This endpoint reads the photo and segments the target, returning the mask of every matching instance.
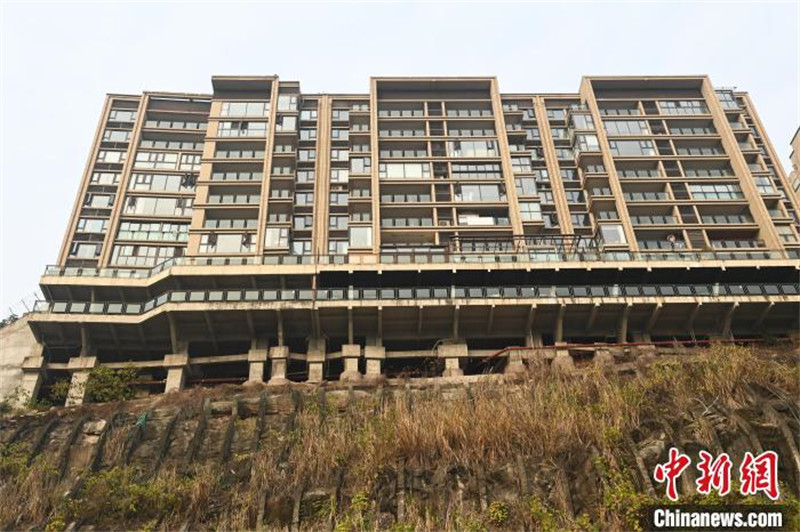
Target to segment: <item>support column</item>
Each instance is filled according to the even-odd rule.
[[[86,388],[86,384],[89,378],[91,369],[97,366],[97,357],[86,357],[80,356],[69,359],[68,366],[68,370],[72,372],[71,384],[67,396],[65,406],[81,405],[85,398]]]
[[[42,356],[28,356],[23,360],[21,368],[23,372],[21,386],[22,394],[18,399],[20,407],[37,398],[44,378],[44,372],[45,358]]]
[[[344,365],[344,369],[340,377],[340,381],[347,381],[351,382],[356,381],[360,381],[362,377],[358,367],[359,361],[361,354],[361,349],[360,345],[354,344],[346,344],[342,346],[342,357]]]
[[[309,342],[306,358],[308,366],[308,378],[307,382],[312,383],[318,383],[324,380],[323,368],[325,359],[325,344],[324,339],[318,338],[311,338]]]
[[[268,349],[269,357],[271,364],[271,376],[267,384],[273,386],[283,385],[289,382],[286,377],[289,357],[289,346],[275,346]]]
[[[617,335],[617,343],[624,343],[627,341],[628,323],[628,319],[632,305],[626,304],[621,317],[618,324]]]
[[[509,353],[508,362],[503,373],[510,374],[520,374],[525,372],[527,368],[526,369],[525,360],[530,361],[534,356],[534,350],[512,349]]]
[[[439,357],[445,359],[445,366],[442,377],[457,377],[463,375],[463,371],[460,367],[460,359],[462,358],[466,359],[468,355],[468,348],[467,344],[443,344],[438,346],[437,351]]]
[[[554,332],[554,342],[559,343],[563,341],[563,332],[564,318],[566,307],[567,305],[561,304],[558,309],[557,319],[556,320]]]
[[[168,354],[164,356],[163,367],[167,369],[167,376],[165,388],[165,393],[176,391],[181,391],[184,387],[188,364],[189,359],[188,354]]]
[[[365,351],[366,367],[366,373],[365,377],[368,379],[377,379],[382,377],[382,362],[385,358],[385,348],[380,346],[366,345],[364,351]]]
[[[268,357],[268,347],[266,341],[262,342],[258,340],[253,340],[251,347],[248,353],[249,376],[245,384],[264,383],[265,367]]]

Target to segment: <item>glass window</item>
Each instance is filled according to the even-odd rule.
[[[637,141],[637,140],[617,140],[609,142],[612,154],[619,156],[651,156],[656,155],[655,147],[652,141],[648,140]]]
[[[131,136],[131,132],[127,130],[105,130],[103,136],[103,141],[112,142],[128,142]]]
[[[278,111],[292,111],[297,109],[298,99],[297,95],[279,95],[278,100]]]
[[[534,202],[521,202],[520,205],[521,216],[523,221],[542,221],[541,204]]]
[[[218,122],[217,136],[224,137],[261,137],[266,136],[267,126],[267,122],[257,122],[237,121],[233,122],[225,121]]]
[[[277,248],[288,247],[289,239],[289,229],[284,227],[267,227],[265,233],[265,247],[270,248]]]
[[[351,227],[349,231],[349,247],[358,247],[363,248],[372,246],[372,227]]]
[[[379,167],[379,177],[386,179],[422,179],[430,177],[430,165],[427,163],[382,163]]]
[[[223,102],[221,108],[221,116],[228,117],[263,117],[267,116],[270,108],[269,102],[252,102],[239,101],[235,102]]]
[[[605,244],[625,244],[627,243],[623,229],[621,224],[601,224],[599,227],[601,238]]]
[[[647,122],[638,120],[605,120],[603,123],[606,131],[608,135],[646,135],[650,134]]]
[[[97,162],[106,163],[112,163],[117,164],[124,163],[127,157],[127,152],[123,151],[111,150],[100,150],[98,154]]]

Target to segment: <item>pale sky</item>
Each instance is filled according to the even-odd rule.
[[[300,81],[303,92],[367,92],[370,75],[497,75],[501,92],[577,92],[581,75],[709,74],[716,86],[733,86],[751,93],[774,145],[788,168],[789,141],[800,123],[798,90],[800,86],[800,1],[777,2],[461,3],[300,3],[210,2],[136,3],[0,2],[0,316],[36,289],[45,265],[56,261],[106,92],[138,93],[144,90],[211,92],[210,77],[215,74],[278,74],[281,79]]]

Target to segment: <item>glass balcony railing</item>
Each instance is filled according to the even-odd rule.
[[[381,254],[378,259],[381,264],[453,264],[542,263],[595,262],[611,261],[642,262],[672,260],[676,261],[743,260],[774,260],[799,258],[782,250],[759,249],[756,242],[750,246],[729,246],[723,250],[687,251],[683,250],[667,252],[589,251],[562,252],[548,249],[530,249],[526,251],[514,251],[512,247],[497,253],[475,251],[467,253],[421,252],[407,253],[391,253]],[[148,278],[177,266],[200,267],[207,266],[312,265],[319,266],[363,263],[362,257],[358,255],[358,261],[347,255],[268,255],[261,257],[242,256],[188,257],[175,257],[148,269],[120,269],[114,268],[100,269],[85,267],[61,267],[53,264],[45,268],[44,276],[128,278]]]
[[[423,287],[388,288],[266,289],[208,290],[176,290],[165,292],[150,300],[134,303],[110,302],[98,302],[36,301],[33,312],[43,313],[69,314],[140,315],[167,304],[267,302],[283,301],[292,303],[335,301],[443,300],[478,299],[490,298],[507,299],[551,299],[683,297],[689,298],[730,296],[787,297],[800,295],[800,283],[725,285],[717,284],[637,285],[563,286]]]

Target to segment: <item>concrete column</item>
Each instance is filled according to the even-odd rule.
[[[464,358],[465,360],[468,355],[468,348],[467,344],[442,344],[437,349],[438,356],[445,359],[445,366],[442,377],[455,377],[464,375],[460,367],[460,359]]]
[[[614,366],[615,360],[613,355],[611,351],[608,347],[600,347],[596,349],[594,357],[594,364],[602,368],[609,368]]]
[[[618,324],[617,335],[617,343],[623,343],[627,342],[628,326],[628,319],[632,306],[628,303],[623,310],[622,316],[621,316]]]
[[[267,346],[256,341],[254,341],[252,346],[248,353],[249,375],[248,379],[245,384],[264,383],[265,367],[268,357],[268,350]]]
[[[358,369],[359,359],[361,355],[361,349],[360,345],[352,344],[346,344],[342,346],[342,357],[344,365],[344,369],[340,377],[340,381],[357,381],[361,380],[362,376]]]
[[[366,362],[366,373],[365,377],[369,379],[375,379],[379,378],[383,375],[382,370],[382,362],[385,358],[385,348],[380,346],[366,345],[364,351]]]
[[[85,398],[86,388],[86,384],[89,378],[91,369],[97,366],[97,357],[76,357],[69,359],[68,370],[72,372],[72,378],[65,405],[69,406],[82,404]]]
[[[22,406],[32,400],[35,400],[38,396],[41,385],[44,379],[44,369],[45,359],[41,356],[28,356],[23,360],[21,368],[22,370],[22,380],[20,386],[22,393],[18,400],[20,404],[17,406]]]
[[[515,349],[508,352],[508,362],[503,373],[510,374],[520,374],[525,372],[526,370],[525,360],[531,360],[534,356],[534,350],[529,350]]]
[[[322,382],[324,380],[323,367],[325,359],[325,344],[324,339],[318,338],[313,338],[309,340],[309,345],[306,357],[308,368],[308,378],[307,382],[314,383]]]
[[[554,370],[568,373],[575,370],[574,362],[567,349],[563,349],[556,349],[556,355],[552,362],[552,366]],[[556,342],[556,346],[563,345],[565,344],[562,342]]]
[[[274,386],[287,384],[289,382],[286,377],[288,364],[289,352],[289,346],[276,346],[269,348],[269,358],[271,362],[271,376],[267,384]]]
[[[187,354],[169,354],[164,357],[163,367],[167,368],[167,376],[165,388],[165,393],[182,390],[184,387],[189,358]]]
[[[563,341],[563,335],[564,317],[566,308],[567,307],[563,304],[559,306],[554,332],[554,340],[556,344]]]

